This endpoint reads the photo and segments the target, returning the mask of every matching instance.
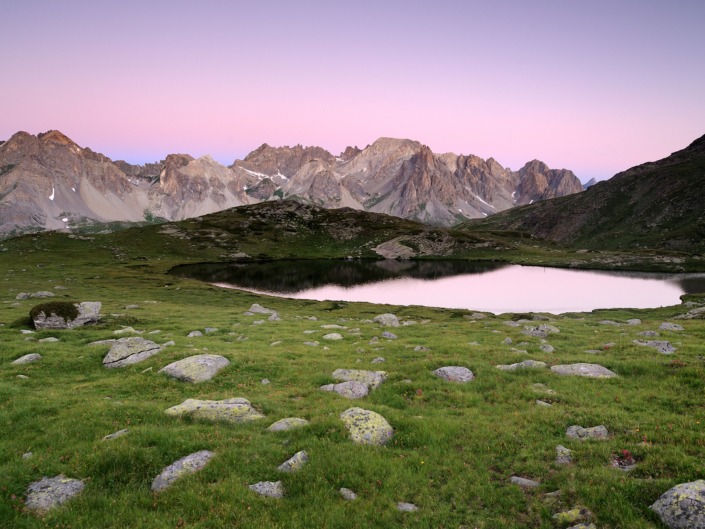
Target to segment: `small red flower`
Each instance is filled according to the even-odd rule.
[[[422,395],[422,391],[419,389],[417,389],[417,394],[420,398]]]

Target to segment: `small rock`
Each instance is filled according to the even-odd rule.
[[[372,411],[366,410],[359,408],[351,408],[340,414],[340,419],[344,422],[346,427],[350,433],[350,438],[354,443],[362,444],[383,445],[393,438],[393,430],[390,424],[380,415]]]
[[[556,449],[556,463],[561,464],[567,464],[572,462],[572,451],[566,448],[561,445],[557,445],[555,451]]]
[[[175,343],[172,339],[171,341],[166,342],[162,344],[162,347],[167,347],[176,345],[175,344]]]
[[[550,354],[554,352],[555,350],[551,345],[545,344],[543,345],[541,345],[540,348],[543,352]]]
[[[421,351],[425,352],[430,351],[430,349],[426,347],[422,346],[416,346],[415,348],[414,346],[414,351]]]
[[[631,326],[634,325],[638,325],[642,324],[642,321],[639,319],[631,319],[626,321],[626,324]]]
[[[507,345],[512,345],[513,343],[512,339],[508,337],[501,342],[501,343]]]
[[[545,338],[548,336],[547,332],[543,331],[536,327],[526,326],[525,326],[521,333],[527,335],[537,337]]]
[[[370,371],[345,369],[338,369],[331,374],[334,379],[346,381],[353,381],[360,382],[367,385],[372,390],[377,389],[383,382],[387,380],[386,373],[383,371],[374,372]]]
[[[530,360],[525,360],[521,362],[509,365],[500,365],[494,366],[498,369],[504,370],[511,371],[522,368],[545,368],[549,366],[546,363],[538,361]]]
[[[41,480],[30,484],[27,491],[28,495],[25,504],[26,508],[30,510],[42,513],[50,510],[64,503],[74,496],[82,492],[84,488],[84,484],[80,481],[73,479],[67,478],[63,475],[59,475],[53,478],[49,478],[45,477]]]
[[[659,330],[676,331],[681,331],[685,330],[681,325],[664,322],[658,328]]]
[[[269,345],[271,346],[274,346],[284,342],[281,340],[273,342]]]
[[[137,309],[139,308],[139,305],[127,305],[125,308],[126,310]]]
[[[473,372],[464,367],[456,366],[446,366],[448,367],[443,367],[431,372],[447,382],[451,382],[466,383],[473,380],[474,378]]]
[[[113,331],[113,334],[117,334],[132,333],[140,334],[144,332],[145,331],[138,331],[129,326],[123,328],[119,330]]]
[[[161,333],[161,330],[154,330],[147,333],[150,335],[157,334]]]
[[[269,322],[270,321],[282,321],[280,317],[279,317],[277,313],[275,313],[273,314],[267,318]]]
[[[638,335],[636,336],[656,337],[660,337],[660,335],[658,332],[652,331],[645,331],[636,333]]]
[[[178,460],[164,469],[160,475],[155,478],[152,484],[151,489],[156,492],[161,492],[170,486],[176,481],[185,475],[190,473],[194,473],[201,470],[215,454],[207,450],[203,450],[189,455]]]
[[[277,470],[290,473],[298,471],[310,460],[306,451],[300,451],[291,458],[278,467],[277,466]]]
[[[255,314],[251,312],[247,311],[243,313],[243,315],[248,316],[254,316]]]
[[[701,529],[705,527],[705,492],[705,480],[697,480],[697,481],[680,484],[668,490],[650,507],[660,518],[664,525],[672,529],[683,528]]]
[[[261,383],[262,385],[266,385],[270,384],[270,381],[266,378],[264,379],[262,379]]]
[[[332,340],[339,340],[343,338],[339,333],[331,333],[327,334],[322,337],[323,339]]]
[[[218,332],[218,328],[214,328],[206,327],[204,330],[206,334]]]
[[[31,452],[27,452],[22,455],[21,458],[27,460],[25,459],[30,459],[33,457],[33,453]]]
[[[109,369],[125,367],[142,361],[158,353],[162,350],[161,346],[153,342],[140,337],[120,338],[115,342],[103,360],[103,367]]]
[[[568,428],[565,435],[570,439],[574,439],[585,440],[589,439],[608,440],[608,431],[604,425],[588,428],[583,428],[580,426],[575,425]]]
[[[393,314],[388,313],[376,316],[373,320],[373,322],[378,323],[383,327],[387,326],[392,327],[399,327],[399,322],[398,318]]]
[[[552,404],[549,403],[541,400],[536,400],[536,404],[541,406],[545,406],[552,407]]]
[[[357,497],[357,496],[354,492],[349,489],[345,488],[341,488],[339,491],[344,500],[354,501]]]
[[[590,518],[592,514],[589,510],[582,508],[575,508],[567,511],[561,512],[553,515],[553,518],[561,522],[571,522],[578,521],[582,519]]]
[[[248,400],[241,398],[232,398],[219,401],[209,400],[188,399],[181,404],[177,405],[165,410],[166,414],[173,417],[190,416],[196,419],[227,422],[231,423],[248,422],[265,418],[265,416],[253,408]]]
[[[398,502],[397,506],[397,510],[404,512],[413,512],[419,510],[419,509],[416,505],[409,503],[402,502]]]
[[[129,433],[130,429],[124,429],[111,434],[107,435],[102,438],[102,441],[105,441],[114,439],[125,435]]]
[[[390,332],[386,331],[385,330],[382,334],[382,337],[389,340],[394,340],[398,338],[396,335]]]
[[[550,321],[550,318],[547,317],[542,315],[533,315],[532,320],[537,321]]]
[[[19,331],[22,333],[20,334],[34,334],[35,332],[31,330],[27,330],[23,329]]]
[[[248,486],[248,488],[261,495],[265,497],[279,499],[283,498],[284,494],[284,490],[281,480],[276,482],[261,482]]]
[[[213,378],[222,369],[230,365],[230,361],[220,355],[202,354],[189,357],[170,364],[159,370],[159,373],[164,373],[172,378],[186,382],[193,383],[199,383]]]
[[[314,316],[307,318],[311,321],[317,321],[317,318]]]
[[[23,375],[19,374],[21,375],[16,375],[16,378],[24,379],[28,379],[29,377],[25,375]]]
[[[16,365],[29,363],[34,362],[39,360],[43,357],[42,356],[36,353],[31,354],[25,355],[17,359],[10,364]]]
[[[195,330],[197,331],[193,331],[188,334],[187,337],[199,337],[203,336],[203,333],[199,332],[201,331]]]
[[[660,353],[665,354],[672,354],[679,349],[673,347],[668,341],[659,341],[655,340],[645,341],[634,340],[633,343],[637,345],[654,348]]]
[[[309,424],[309,421],[299,418],[294,417],[292,418],[285,418],[275,422],[266,429],[273,432],[292,430],[291,429],[302,427]]]
[[[621,326],[622,325],[618,323],[613,321],[607,320],[602,320],[597,322],[603,325],[617,326]]]
[[[599,365],[593,364],[580,363],[576,364],[552,366],[550,369],[554,373],[565,376],[575,375],[596,378],[609,378],[618,376],[615,373]]]
[[[317,346],[320,344],[317,342],[311,342],[307,341],[302,343],[305,345],[312,346]]]
[[[57,338],[53,337],[49,337],[47,338],[46,338],[38,340],[38,343],[52,343],[57,342],[60,340]]]
[[[320,387],[319,389],[325,391],[333,391],[346,398],[353,399],[363,398],[368,395],[369,391],[368,385],[362,382],[356,381],[347,381],[342,383],[325,385]]]
[[[519,327],[522,325],[518,323],[513,321],[504,321],[503,324],[510,327]]]
[[[266,322],[263,320],[256,320],[258,321],[254,321],[253,320],[252,325],[254,325],[264,324]]]
[[[524,487],[531,487],[531,488],[540,486],[540,483],[538,482],[523,478],[517,476],[513,476],[510,478],[510,482],[518,485]]]
[[[566,528],[568,529],[597,529],[594,523],[590,522],[588,523],[580,523],[577,525]]]
[[[381,357],[378,357],[374,359],[370,362],[373,364],[381,363],[385,362],[385,358]]]
[[[248,312],[253,313],[272,314],[276,314],[276,311],[269,309],[267,309],[258,304],[253,304],[248,311]]]
[[[342,326],[334,324],[331,324],[327,325],[321,325],[321,328],[326,329],[347,329],[347,327]]]

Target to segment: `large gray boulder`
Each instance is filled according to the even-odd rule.
[[[309,424],[309,421],[301,418],[291,417],[293,418],[285,418],[275,422],[266,429],[269,431],[277,432],[282,431],[287,431],[296,428],[302,427]]]
[[[579,363],[575,364],[553,366],[549,369],[554,373],[565,376],[583,376],[593,378],[609,378],[617,376],[617,374],[600,365],[583,363]]]
[[[667,322],[663,322],[658,328],[659,330],[678,331],[682,331],[685,329],[680,325]]]
[[[342,383],[325,385],[320,387],[321,390],[335,392],[346,398],[353,399],[363,398],[368,395],[369,391],[368,385],[362,382],[356,381],[348,381]]]
[[[254,303],[247,312],[253,313],[272,314],[276,314],[276,311],[262,307],[261,305]]]
[[[261,496],[279,499],[283,498],[284,494],[284,490],[283,485],[281,481],[275,482],[261,482],[248,486],[248,488],[261,495]]]
[[[372,322],[378,323],[382,326],[398,327],[400,326],[398,318],[393,314],[388,313],[379,315],[374,318]]]
[[[367,385],[372,390],[377,389],[387,379],[385,371],[379,371],[375,372],[362,370],[342,369],[338,369],[333,372],[332,376],[334,379],[346,381],[356,381]]]
[[[604,425],[600,425],[595,427],[585,428],[575,425],[568,428],[565,435],[570,439],[574,439],[585,440],[590,439],[607,440],[609,435],[608,431]]]
[[[375,412],[355,407],[347,410],[339,416],[350,433],[350,439],[354,442],[360,444],[383,445],[393,438],[393,430],[390,424],[380,415]]]
[[[209,354],[203,354],[186,358],[172,363],[159,370],[159,373],[164,373],[172,378],[186,382],[193,383],[197,383],[209,380],[215,376],[219,371],[231,364],[228,360],[222,356]]]
[[[130,337],[119,339],[114,343],[108,353],[103,360],[103,366],[107,369],[119,368],[138,363],[158,353],[162,350],[162,346],[141,337]]]
[[[474,380],[474,374],[468,368],[457,366],[448,366],[446,367],[442,367],[432,372],[435,375],[448,382],[452,382],[465,383]]]
[[[151,485],[151,489],[156,492],[161,492],[173,484],[174,482],[188,474],[197,472],[201,470],[215,454],[207,450],[203,450],[189,455],[178,460],[164,469],[161,474],[156,477]]]
[[[654,348],[660,353],[665,354],[671,354],[678,350],[675,348],[667,341],[663,341],[655,340],[644,341],[634,340],[633,343],[637,345]]]
[[[28,495],[25,505],[27,509],[41,513],[48,511],[64,503],[74,496],[82,492],[84,488],[84,484],[80,481],[73,479],[67,478],[63,475],[59,475],[52,478],[43,477],[40,481],[31,483],[27,491]]]
[[[705,529],[705,480],[697,480],[697,481],[680,484],[670,489],[661,496],[650,508],[656,512],[666,526],[672,529]]]
[[[220,421],[232,423],[249,422],[265,418],[265,416],[254,409],[248,400],[243,398],[232,398],[219,401],[210,400],[188,399],[182,403],[165,410],[166,414],[173,417],[191,416],[195,419],[199,419],[213,421]]]
[[[292,457],[277,468],[277,470],[289,473],[297,472],[310,460],[306,451],[300,451]]]
[[[29,363],[37,361],[41,359],[41,355],[37,354],[38,353],[35,353],[31,354],[25,355],[19,358],[12,362],[13,365],[16,365]]]
[[[101,302],[84,302],[80,303],[62,302],[51,302],[35,306],[30,312],[35,328],[39,330],[46,329],[71,329],[79,326],[96,324],[100,317]]]

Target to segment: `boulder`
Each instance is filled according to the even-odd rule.
[[[636,333],[638,335],[637,336],[656,337],[660,337],[660,335],[658,332],[652,331],[645,331]]]
[[[609,435],[608,431],[604,425],[600,425],[595,427],[583,428],[580,426],[575,425],[568,428],[565,435],[570,439],[589,440],[587,439],[607,440]]]
[[[678,350],[675,348],[667,341],[662,341],[654,340],[644,341],[634,340],[633,343],[637,345],[654,348],[660,353],[665,354],[671,354]]]
[[[545,345],[541,345],[540,348],[543,352],[550,354],[554,352],[555,350],[552,346],[548,344],[543,344]]]
[[[545,338],[548,336],[547,332],[543,331],[536,327],[526,326],[525,326],[521,333],[529,336]]]
[[[509,365],[500,365],[494,366],[498,369],[510,371],[523,368],[545,368],[549,366],[546,363],[538,361],[530,360],[525,360],[521,362]]]
[[[27,491],[28,495],[25,504],[27,509],[41,513],[51,510],[67,501],[82,492],[84,488],[84,484],[80,481],[73,479],[67,478],[63,475],[59,475],[52,478],[43,477],[42,480],[31,483]]]
[[[522,325],[518,323],[513,321],[504,321],[503,324],[510,327],[519,327]]]
[[[151,489],[156,492],[161,492],[173,484],[174,482],[188,474],[197,472],[201,470],[215,454],[207,450],[203,450],[189,455],[178,460],[164,469],[161,474],[156,477],[151,485]]]
[[[610,320],[602,320],[597,322],[603,325],[617,326],[621,326],[621,324]]]
[[[538,330],[547,333],[560,333],[560,330],[556,327],[552,325],[546,324],[543,324],[539,325]]]
[[[145,339],[141,337],[129,337],[119,339],[114,343],[108,353],[103,360],[103,366],[107,369],[119,368],[138,363],[160,352],[163,348],[154,342]]]
[[[32,354],[25,355],[19,358],[12,362],[13,365],[16,365],[29,363],[37,361],[41,359],[42,357],[41,355],[34,353]]]
[[[555,449],[556,453],[556,463],[561,464],[567,464],[572,462],[572,451],[566,448],[561,445],[557,445]]]
[[[284,494],[284,490],[281,480],[276,482],[260,482],[247,487],[262,496],[272,498],[279,499],[283,498]]]
[[[339,333],[330,333],[323,336],[322,337],[323,339],[332,340],[339,340],[343,338]]]
[[[261,305],[255,303],[249,308],[248,312],[256,314],[256,313],[267,314],[276,314],[276,311],[262,307]]]
[[[513,476],[510,478],[510,482],[518,485],[524,487],[531,487],[531,488],[540,486],[540,483],[535,481],[523,478],[517,476]]]
[[[195,331],[193,331],[188,334],[187,337],[202,337],[203,335],[204,334],[197,330]]]
[[[397,506],[397,510],[404,512],[413,512],[419,510],[419,508],[414,504],[402,502],[398,502]]]
[[[302,427],[309,424],[309,421],[299,418],[285,418],[275,422],[266,429],[273,432],[292,430],[291,429]]]
[[[501,343],[507,345],[512,345],[513,343],[512,339],[508,337],[501,342]]]
[[[370,362],[373,364],[382,363],[386,361],[385,358],[381,357],[377,357]]]
[[[674,331],[681,331],[686,330],[680,325],[667,322],[663,322],[658,328],[659,330]]]
[[[390,332],[386,331],[385,330],[382,334],[382,337],[389,340],[394,340],[399,338],[394,334]]]
[[[392,327],[398,327],[400,326],[398,318],[393,314],[388,313],[376,316],[373,320],[373,322],[378,323],[383,327],[387,326]]]
[[[552,372],[560,375],[567,376],[573,375],[594,378],[605,378],[616,377],[617,374],[600,365],[583,363],[553,366],[550,368]]]
[[[189,357],[172,363],[159,370],[159,373],[164,373],[172,378],[186,382],[193,383],[197,383],[209,380],[215,376],[220,370],[230,365],[230,361],[220,355],[206,354],[202,354]]]
[[[368,385],[362,382],[356,381],[349,381],[341,383],[325,385],[320,387],[321,390],[326,391],[333,391],[346,398],[353,399],[363,398],[368,395],[369,391]]]
[[[387,379],[385,371],[380,371],[374,372],[370,371],[346,369],[338,369],[333,372],[332,377],[337,380],[360,382],[367,385],[372,390],[376,389]]]
[[[357,496],[354,492],[349,489],[345,488],[341,488],[339,491],[344,500],[354,501],[357,497]]]
[[[350,439],[354,442],[360,444],[383,445],[392,439],[393,435],[393,430],[390,424],[380,415],[374,412],[355,407],[347,410],[340,415],[340,419],[344,422],[346,427],[350,433]]]
[[[668,490],[650,507],[660,518],[664,525],[672,529],[678,528],[705,529],[705,480],[697,480],[697,481],[680,484]]]
[[[209,400],[188,399],[181,404],[177,405],[165,410],[166,414],[173,417],[191,416],[196,419],[200,419],[212,421],[221,421],[231,423],[248,422],[265,418],[266,417],[251,406],[250,402],[243,398],[232,398],[219,401]]]
[[[292,457],[277,468],[277,470],[290,473],[297,472],[310,460],[306,451],[300,451]]]
[[[699,307],[701,308],[694,309],[683,315],[677,316],[672,319],[687,320],[705,317],[705,307]]]
[[[473,380],[474,378],[473,372],[464,367],[456,366],[448,366],[446,367],[442,367],[432,372],[435,375],[441,378],[447,382],[452,382],[465,383]]]
[[[80,326],[94,324],[98,322],[100,316],[101,302],[84,302],[80,303],[66,302],[50,302],[38,305],[31,309],[30,315],[33,320],[35,328],[39,330],[46,329],[58,330],[61,329],[71,329]]]
[[[626,324],[631,326],[634,325],[638,325],[642,324],[642,321],[639,319],[630,319],[625,322]]]

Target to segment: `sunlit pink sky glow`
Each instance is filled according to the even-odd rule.
[[[80,145],[135,164],[156,161],[171,153],[208,154],[228,165],[265,142],[274,145],[319,145],[337,154],[348,145],[363,147],[381,136],[414,138],[435,150],[492,157],[515,170],[535,157],[555,168],[571,168],[581,180],[604,179],[631,166],[669,155],[705,133],[705,1],[620,1],[599,2],[454,1],[260,2],[214,1],[46,2],[29,0],[4,4],[1,12],[0,141],[21,129],[34,134],[58,128]]]

